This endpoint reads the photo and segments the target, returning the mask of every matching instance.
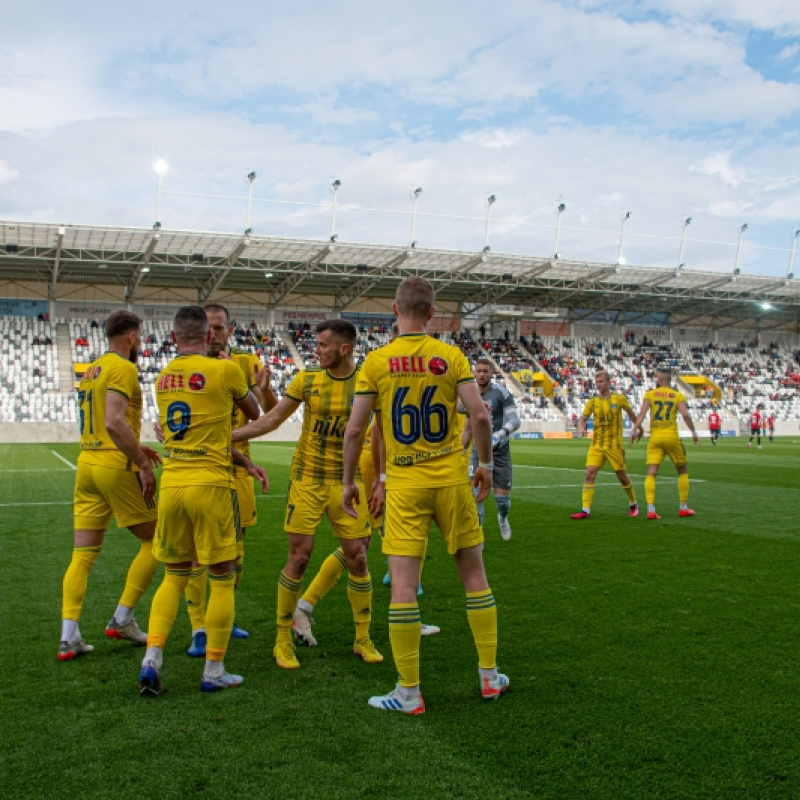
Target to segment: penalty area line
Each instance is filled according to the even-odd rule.
[[[73,470],[77,470],[77,467],[71,462],[65,458],[55,451],[51,450],[50,452],[57,458]]]

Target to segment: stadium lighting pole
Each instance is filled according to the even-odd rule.
[[[620,266],[625,264],[625,259],[623,255],[623,250],[626,224],[631,216],[631,212],[629,211],[623,215],[621,222],[621,229],[617,263]]]
[[[331,230],[331,235],[330,237],[331,241],[335,241],[337,237],[336,230],[336,222],[337,204],[338,192],[342,182],[338,179],[335,179],[331,185],[330,189],[333,195]]]
[[[253,185],[257,177],[256,171],[252,171],[247,174],[246,179],[248,182],[248,194],[246,218],[245,233],[248,234],[252,232],[251,223],[251,210],[253,194]]]
[[[157,193],[156,216],[155,226],[159,228],[161,227],[161,207],[162,185],[163,177],[167,170],[167,165],[162,153],[159,158],[153,165],[153,170],[157,178]]]
[[[417,206],[419,197],[423,191],[421,187],[417,187],[412,193],[411,197],[413,205],[412,208],[412,213],[410,237],[410,247],[414,248],[416,244],[415,237],[415,229],[417,210]]]
[[[739,229],[737,247],[734,266],[734,273],[738,275],[738,268],[741,248],[743,236],[748,228],[748,224],[744,223]]]
[[[562,201],[557,208],[557,219],[555,231],[555,238],[553,251],[554,253],[553,258],[556,260],[560,258],[559,247],[561,220],[562,215],[566,208],[566,206]]]
[[[483,251],[488,253],[489,249],[489,240],[490,222],[492,207],[496,201],[496,195],[490,195],[487,199],[487,214],[485,227],[485,231]]]
[[[686,238],[687,230],[688,226],[692,223],[692,217],[687,217],[684,222],[678,259],[678,270],[684,265],[683,258]]]
[[[793,274],[793,264],[796,242],[799,235],[800,237],[800,230],[796,230],[793,235],[792,240],[790,253],[786,276],[788,280]]]

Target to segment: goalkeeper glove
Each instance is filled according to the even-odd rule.
[[[495,449],[504,442],[508,439],[508,431],[504,428],[498,431],[492,435],[492,448]]]

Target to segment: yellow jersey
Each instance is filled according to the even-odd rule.
[[[623,445],[623,409],[632,411],[629,401],[624,395],[612,393],[608,398],[603,398],[598,395],[589,399],[585,404],[582,414],[585,418],[593,417],[594,430],[592,446],[602,449],[621,449]]]
[[[475,381],[470,366],[460,349],[422,333],[401,335],[389,344],[368,354],[361,368],[356,394],[375,397],[381,412],[382,431],[386,445],[387,488],[430,488],[457,484],[465,479],[460,438],[460,427],[457,417],[458,385]]]
[[[86,464],[126,470],[138,471],[138,467],[132,464],[125,454],[117,448],[106,429],[106,392],[114,392],[129,400],[126,419],[137,441],[140,435],[141,425],[142,397],[137,366],[117,353],[109,351],[90,364],[80,381],[78,392],[81,452],[78,460]]]
[[[290,470],[291,481],[315,485],[341,485],[343,477],[343,436],[352,410],[358,367],[348,377],[338,378],[319,368],[311,367],[299,372],[293,379],[284,393],[287,398],[304,404],[302,433],[295,450]]]
[[[155,385],[160,424],[164,433],[164,467],[161,482],[161,488],[177,488],[192,485],[232,486],[231,442],[231,408],[234,402],[247,398],[249,389],[243,373],[237,364],[231,361],[212,359],[200,354],[188,354],[176,357],[159,373]]]
[[[685,402],[686,398],[681,392],[670,387],[657,387],[645,393],[644,400],[649,401],[650,407],[650,432],[651,438],[655,436],[661,438],[678,438],[678,403]]]
[[[239,366],[245,377],[249,390],[255,386],[255,375],[262,367],[259,357],[253,353],[237,347],[230,347],[228,353],[230,359]],[[232,429],[234,430],[241,427],[249,422],[243,411],[234,404],[232,408]],[[251,453],[251,448],[249,440],[236,443],[236,449],[243,455],[250,459]],[[234,467],[235,472],[245,474],[244,467]]]

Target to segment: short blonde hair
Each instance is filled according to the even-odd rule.
[[[414,276],[409,276],[399,283],[395,298],[395,302],[400,313],[418,320],[426,320],[435,301],[435,292],[430,282],[423,278]]]

